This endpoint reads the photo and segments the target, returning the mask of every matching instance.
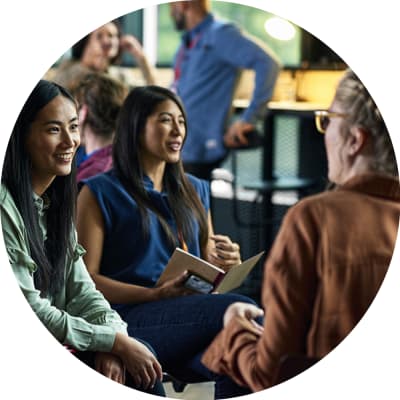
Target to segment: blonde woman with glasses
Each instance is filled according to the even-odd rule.
[[[399,223],[400,209],[400,188],[394,151],[387,128],[377,107],[364,85],[352,71],[347,70],[339,83],[332,103],[328,111],[318,111],[316,115],[318,129],[324,133],[328,162],[328,176],[335,189],[302,200],[288,211],[265,265],[263,289],[264,326],[258,325],[253,318],[258,315],[256,307],[238,303],[229,306],[224,316],[224,327],[203,356],[202,362],[213,371],[229,375],[238,383],[259,391],[275,384],[281,361],[288,355],[320,359],[336,347],[359,322],[373,300],[386,274],[393,252]]]

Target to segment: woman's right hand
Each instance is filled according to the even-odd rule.
[[[120,45],[123,51],[127,51],[128,52],[138,61],[139,61],[144,58],[145,58],[145,56],[142,45],[140,43],[137,38],[132,35],[128,34],[124,35],[120,38]]]
[[[162,368],[155,356],[144,344],[122,333],[117,332],[114,344],[111,352],[121,358],[126,368],[130,374],[136,386],[142,388],[147,389],[153,387],[155,384],[157,379],[162,381]]]
[[[158,286],[153,290],[157,291],[157,299],[163,299],[176,297],[189,295],[194,293],[193,291],[183,286],[184,283],[188,277],[188,272],[185,272],[173,279],[169,279],[159,286]]]
[[[255,320],[260,317],[264,317],[264,311],[260,308],[252,304],[241,302],[236,302],[229,305],[224,314],[223,320],[224,328],[228,325],[233,318],[240,317],[245,318],[252,322],[252,323],[257,329],[260,335],[263,331],[263,327],[256,322]]]

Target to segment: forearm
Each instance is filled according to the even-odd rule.
[[[264,363],[269,361],[260,355],[264,354],[260,346],[262,341],[259,330],[248,320],[242,317],[237,317],[232,319],[228,325],[213,341],[203,356],[202,361],[208,368],[217,373],[229,376],[240,385],[247,386],[256,391],[269,387],[272,383],[272,375],[265,371]]]
[[[64,344],[67,344],[78,350],[85,351],[89,350],[94,351],[110,351],[115,338],[115,333],[121,328],[102,324],[92,323],[86,320],[83,315],[76,313],[70,313],[64,309],[51,304],[49,300],[40,296],[40,292],[34,287],[32,275],[28,271],[26,267],[22,265],[12,264],[15,275],[26,299],[39,319],[57,340]],[[75,303],[79,303],[78,299]]]
[[[313,217],[316,212],[315,204],[307,209],[298,205],[288,211],[265,266],[262,298],[265,311],[264,328],[262,335],[249,321],[242,317],[235,317],[210,345],[203,358],[205,365],[215,372],[229,375],[238,382],[247,385],[253,390],[265,389],[273,384],[281,357],[287,354],[301,354],[305,352],[309,325],[312,319],[317,282],[315,270],[315,244],[321,236],[318,231],[318,222],[323,218]]]
[[[252,69],[255,71],[255,76],[254,89],[250,103],[247,109],[243,112],[242,117],[243,121],[251,123],[254,123],[257,118],[265,107],[267,102],[272,98],[278,76],[280,70],[280,66],[276,60],[263,58],[256,61]]]
[[[140,69],[143,75],[143,77],[147,85],[152,85],[156,84],[156,80],[154,74],[154,70],[152,66],[150,64],[146,56],[137,59],[138,66]]]
[[[122,49],[130,54],[136,62],[141,71],[146,82],[146,84],[150,85],[155,84],[155,81],[153,69],[149,62],[147,57],[140,42],[132,35],[128,34],[122,36],[120,40],[120,44]]]
[[[118,281],[100,274],[92,274],[91,276],[95,283],[98,290],[102,292],[105,297],[110,303],[119,304],[133,304],[159,300],[161,296],[158,288],[149,288],[137,285],[130,284]]]
[[[152,352],[142,343],[123,334],[117,333],[111,353],[116,355],[122,360],[136,385],[138,387],[146,388],[153,387],[157,380],[162,381],[162,368]]]
[[[244,112],[241,117],[243,121],[254,124],[262,111],[265,107],[267,101],[269,101],[273,94],[275,84],[278,77],[281,66],[280,62],[272,51],[263,44],[262,45],[247,35],[243,34],[237,29],[230,25],[226,25],[220,32],[217,43],[218,55],[222,61],[226,62],[236,68],[245,69],[254,71],[255,76],[254,81],[254,88],[249,106]]]

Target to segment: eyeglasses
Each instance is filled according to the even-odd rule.
[[[334,117],[340,117],[345,118],[348,114],[341,113],[328,111],[329,110],[317,110],[319,111],[314,111],[315,117],[315,122],[317,130],[321,133],[324,134],[330,122],[330,119]]]

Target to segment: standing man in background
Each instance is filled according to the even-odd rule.
[[[173,88],[182,99],[187,111],[188,137],[182,154],[185,171],[204,179],[210,179],[212,169],[219,167],[226,155],[227,149],[248,144],[246,134],[254,129],[255,120],[264,108],[267,101],[271,98],[281,65],[271,50],[262,47],[244,34],[232,23],[216,20],[210,12],[210,0],[191,0],[170,3],[170,11],[177,30],[185,31],[182,37],[182,42],[176,53],[174,61],[174,77]],[[233,96],[242,69],[250,69],[255,71],[254,91],[248,108],[227,128],[227,124],[232,107]]]

